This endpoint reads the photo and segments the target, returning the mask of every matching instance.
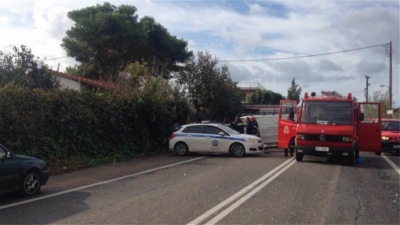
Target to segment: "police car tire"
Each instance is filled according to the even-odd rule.
[[[243,157],[245,154],[245,149],[243,145],[239,144],[234,144],[233,146],[232,144],[231,151],[232,155],[236,157]]]
[[[175,149],[175,153],[180,156],[187,155],[188,153],[188,147],[185,143],[181,142],[180,142],[176,144],[174,148]],[[186,151],[181,151],[184,150]]]

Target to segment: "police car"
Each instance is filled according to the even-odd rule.
[[[263,142],[259,137],[252,135],[242,134],[226,126],[219,124],[191,124],[182,126],[182,128],[172,134],[171,138],[169,141],[169,149],[175,151],[177,155],[185,155],[191,152],[202,152],[225,153],[229,153],[235,156],[240,157],[246,154],[259,153],[263,151]]]

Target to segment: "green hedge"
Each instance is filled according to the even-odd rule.
[[[83,93],[70,90],[58,91],[31,90],[15,85],[8,85],[0,89],[0,142],[17,153],[30,155],[45,159],[77,157],[101,158],[115,155],[132,156],[138,154],[160,152],[168,149],[168,139],[171,134],[173,125],[177,120],[176,112],[183,111],[176,107],[184,107],[181,102],[175,102],[171,100],[155,100],[132,96],[116,98],[104,93],[97,93],[87,92]]]

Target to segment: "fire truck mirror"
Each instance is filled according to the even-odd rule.
[[[364,113],[361,112],[359,116],[360,120],[360,121],[364,121]]]

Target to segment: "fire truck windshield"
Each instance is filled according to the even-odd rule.
[[[352,102],[334,101],[306,101],[302,103],[300,123],[317,124],[327,124],[348,125],[352,125]]]

